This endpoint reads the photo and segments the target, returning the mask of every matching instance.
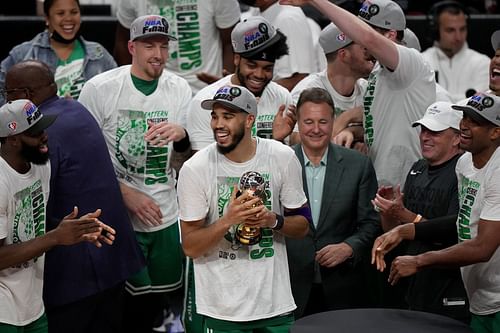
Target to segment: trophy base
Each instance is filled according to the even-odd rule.
[[[262,237],[260,228],[256,227],[250,227],[243,224],[239,224],[236,229],[236,231],[235,236],[239,243],[243,244],[244,245],[253,245],[259,243]]]

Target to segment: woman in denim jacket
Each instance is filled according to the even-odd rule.
[[[55,74],[59,95],[77,99],[84,83],[92,77],[100,73],[116,67],[116,61],[100,43],[86,41],[79,33],[81,21],[80,12],[80,5],[78,0],[44,0],[44,10],[47,30],[38,34],[31,40],[14,47],[0,65],[0,89],[9,89],[4,86],[6,72],[11,66],[24,60],[35,59],[44,62],[52,68]],[[0,99],[0,106],[6,101],[2,93]]]

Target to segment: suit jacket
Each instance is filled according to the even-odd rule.
[[[292,290],[297,305],[296,316],[301,317],[308,300],[311,288],[314,280],[315,271],[319,270],[327,309],[333,309],[370,306],[373,292],[364,290],[371,284],[367,279],[368,270],[376,271],[369,266],[369,256],[371,248],[375,239],[381,232],[379,216],[374,210],[371,201],[375,196],[378,187],[374,168],[369,158],[353,150],[330,144],[327,157],[327,162],[320,214],[317,227],[311,226],[308,235],[302,239],[287,239],[287,249],[289,261]],[[345,242],[353,248],[353,257],[338,266],[331,268],[320,267],[315,260],[316,252],[327,245]],[[304,191],[309,199],[305,173],[303,152],[300,144],[293,148],[303,168]]]

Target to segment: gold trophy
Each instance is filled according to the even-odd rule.
[[[261,201],[250,208],[255,208],[256,206],[264,204],[267,198],[266,195],[266,187],[267,183],[259,172],[252,171],[247,171],[240,178],[236,197],[238,197],[245,192],[249,193],[253,196],[261,197]],[[236,225],[235,238],[240,244],[247,245],[253,245],[258,243],[261,239],[261,228],[248,226],[243,223]]]

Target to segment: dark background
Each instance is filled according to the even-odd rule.
[[[42,17],[32,16],[0,16],[0,31],[2,31],[2,42],[0,45],[0,59],[2,60],[7,56],[9,51],[15,46],[25,41],[31,40],[34,36],[45,28],[45,24]],[[494,53],[491,46],[490,37],[493,32],[500,29],[500,15],[471,15],[469,22],[469,30],[468,39],[469,47],[474,49],[491,57]],[[100,43],[111,53],[114,45],[114,38],[117,21],[115,17],[107,16],[82,16],[82,24],[81,28],[83,37],[90,41],[96,41]],[[407,25],[419,38],[423,50],[430,46],[432,41],[428,37],[430,34],[429,23],[425,15],[419,16],[407,16]]]

